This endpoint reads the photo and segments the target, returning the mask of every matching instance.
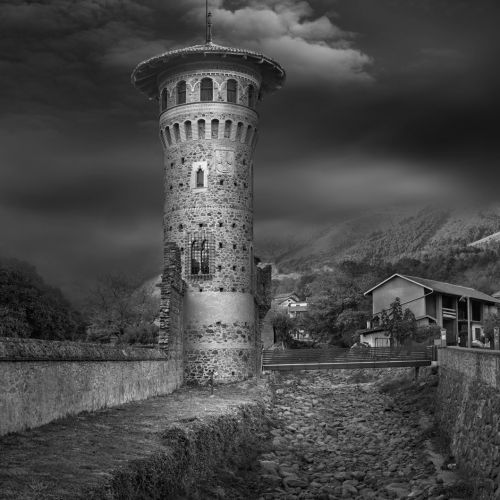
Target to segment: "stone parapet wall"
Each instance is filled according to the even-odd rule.
[[[478,499],[500,498],[500,351],[494,351],[448,347],[438,351],[439,375],[437,417],[440,430],[449,437],[451,450],[456,459],[460,469],[474,481]]]
[[[118,345],[109,345],[63,341],[50,341],[35,339],[28,339],[0,337],[0,362],[13,361],[23,362],[32,361],[129,361],[154,360],[165,360],[165,354],[160,350],[149,348],[141,348]]]
[[[152,349],[64,342],[1,338],[0,343],[0,370],[2,383],[0,387],[0,435],[39,426],[68,415],[74,415],[84,411],[93,411],[172,392],[182,384],[182,359],[177,356],[170,358],[158,349]]]

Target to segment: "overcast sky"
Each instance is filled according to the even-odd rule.
[[[261,235],[283,224],[301,228],[392,204],[444,200],[451,204],[467,199],[494,200],[500,185],[498,121],[500,116],[500,41],[498,0],[258,0],[236,1],[211,0],[215,42],[256,49],[278,60],[288,72],[284,89],[265,98],[260,108],[260,135],[255,164],[256,234]],[[130,86],[130,72],[140,61],[169,49],[204,42],[204,2],[199,0],[39,0],[2,0],[0,22],[0,255],[18,257],[34,263],[45,278],[73,295],[97,275],[111,269],[130,269],[148,276],[159,272],[161,264],[162,154],[157,135],[157,106]]]

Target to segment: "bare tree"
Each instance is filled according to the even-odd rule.
[[[143,280],[136,276],[119,273],[112,273],[100,277],[88,295],[86,303],[86,311],[89,327],[88,340],[108,341],[114,336],[120,341],[134,343],[140,337],[146,337],[144,341],[156,334],[158,328],[155,324],[159,310],[159,298],[153,296],[152,291],[145,286]]]

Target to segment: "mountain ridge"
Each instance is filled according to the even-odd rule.
[[[493,239],[493,243],[500,243],[493,237],[498,234],[500,240],[500,205],[486,208],[467,209],[434,207],[404,208],[391,208],[366,214],[330,225],[326,224],[316,229],[314,239],[310,234],[302,240],[296,234],[293,241],[287,240],[287,247],[281,246],[276,239],[273,247],[265,246],[273,240],[268,236],[267,241],[256,241],[257,251],[264,255],[283,272],[305,272],[325,266],[331,266],[346,260],[375,262],[379,261],[394,262],[404,258],[421,258],[434,255],[455,247],[464,247],[489,238]]]

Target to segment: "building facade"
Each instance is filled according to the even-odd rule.
[[[159,101],[159,133],[164,152],[164,244],[175,244],[180,252],[183,283],[183,332],[185,381],[202,381],[213,370],[216,380],[227,381],[239,380],[255,374],[260,342],[259,325],[261,313],[256,299],[257,275],[253,243],[253,155],[258,135],[258,119],[257,106],[264,94],[281,88],[286,75],[278,63],[256,52],[217,45],[208,40],[206,44],[170,51],[140,63],[132,74],[133,84],[149,97]]]
[[[369,328],[361,333],[361,341],[366,342],[373,346],[387,346],[389,342],[380,323],[380,317],[383,311],[388,311],[392,302],[399,297],[403,309],[409,308],[415,316],[418,326],[436,325],[446,331],[447,345],[454,345],[471,346],[473,341],[480,341],[484,334],[484,321],[487,316],[498,312],[500,304],[500,299],[491,296],[472,288],[416,277],[395,274],[364,293],[367,297],[371,295],[373,303],[372,309],[373,317]]]
[[[291,318],[298,321],[299,327],[293,332],[292,336],[295,340],[306,341],[311,341],[310,334],[300,327],[300,321],[308,311],[308,302],[300,300],[297,294],[293,293],[282,293],[274,296],[271,303],[271,310],[266,316],[263,322],[262,333],[262,339],[264,348],[268,348],[277,343],[276,333],[272,325],[272,321],[273,315],[279,312],[286,314]]]

